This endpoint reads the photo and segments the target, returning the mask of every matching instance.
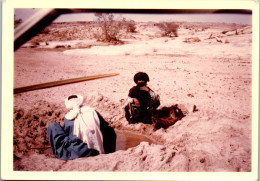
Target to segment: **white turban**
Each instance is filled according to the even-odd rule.
[[[72,109],[77,107],[81,107],[82,105],[84,100],[82,96],[80,95],[72,95],[68,97],[65,99],[65,104],[68,109]]]

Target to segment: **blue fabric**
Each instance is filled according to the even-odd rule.
[[[87,144],[86,144],[75,136],[73,135],[74,121],[64,119],[64,126],[62,127],[57,123],[55,122],[50,124],[48,128],[47,129],[47,135],[48,135],[53,154],[56,156],[54,157],[65,160],[70,160],[81,157],[85,157],[94,156],[99,154],[97,150],[89,149]]]

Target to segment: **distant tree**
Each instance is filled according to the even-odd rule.
[[[179,25],[173,22],[163,22],[155,24],[162,32],[162,36],[163,36],[174,37],[172,36],[178,37],[178,31]]]
[[[22,23],[22,19],[17,19],[15,14],[14,17],[15,15],[14,20],[14,28],[15,28],[20,24]]]
[[[124,19],[125,21],[124,25],[125,23],[126,32],[132,33],[136,33],[136,25],[134,20],[132,20],[128,21]]]
[[[122,21],[118,20],[115,20],[115,18],[113,14],[109,13],[95,13],[95,15],[97,18],[98,23],[101,29],[101,33],[97,32],[95,36],[96,36],[96,39],[100,40],[98,41],[109,42],[115,42],[119,41],[119,33],[121,28],[122,30]]]

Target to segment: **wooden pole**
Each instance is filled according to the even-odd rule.
[[[75,83],[79,82],[92,80],[96,79],[109,77],[114,76],[116,76],[120,74],[118,73],[114,73],[110,74],[105,74],[90,76],[83,77],[70,79],[63,80],[59,81],[55,81],[46,83],[39,84],[28,86],[17,88],[14,89],[14,94],[16,94],[29,91],[40,89],[48,88],[52,87],[59,86],[67,84]]]

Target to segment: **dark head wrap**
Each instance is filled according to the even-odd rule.
[[[134,77],[134,81],[136,84],[138,80],[142,80],[148,82],[149,80],[149,76],[144,72],[139,72],[135,74]]]

